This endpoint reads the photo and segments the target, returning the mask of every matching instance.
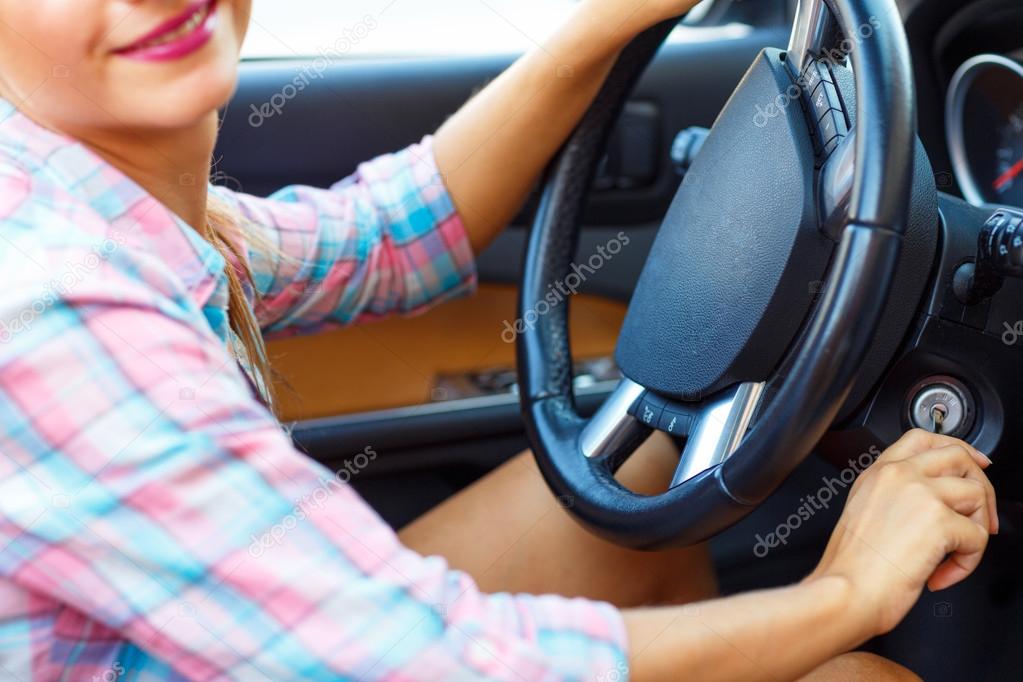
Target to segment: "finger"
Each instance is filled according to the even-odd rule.
[[[965,447],[973,459],[983,468],[990,466],[992,460],[971,445],[959,439],[926,431],[922,429],[913,429],[905,434],[894,444],[883,453],[879,460],[892,461],[897,461],[909,458],[930,450],[956,445]]]
[[[950,508],[957,513],[968,518],[985,530],[990,530],[991,526],[989,515],[990,506],[988,501],[986,488],[978,481],[966,478],[950,477],[928,479],[929,485],[934,489],[937,496]]]
[[[984,488],[987,505],[988,530],[993,534],[997,534],[999,529],[997,510],[997,497],[993,486],[984,471],[979,467],[962,442],[957,442],[948,446],[928,451],[907,460],[927,476],[934,477],[952,476],[969,479],[977,482]]]
[[[956,584],[972,574],[982,560],[989,536],[985,529],[964,516],[957,514],[949,514],[943,530],[946,536],[946,551],[950,556],[937,567],[927,581],[928,588],[932,591],[941,590]]]
[[[919,471],[930,477],[948,476],[965,477],[972,471],[982,472],[979,466],[971,455],[967,447],[962,442],[954,442],[948,445],[925,451],[904,460],[916,466]]]

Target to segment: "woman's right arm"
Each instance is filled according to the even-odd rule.
[[[990,533],[998,533],[994,490],[983,471],[991,460],[959,440],[914,430],[891,447],[857,481],[818,568],[804,582],[788,587],[756,592],[685,607],[637,610],[624,614],[630,642],[632,672],[635,680],[683,679],[748,681],[797,679],[837,655],[895,627],[917,600],[925,584],[935,592],[965,579],[979,564]]]
[[[430,136],[417,145],[361,163],[354,174],[326,189],[297,185],[286,187],[264,199],[214,186],[210,190],[237,212],[246,224],[243,234],[258,300],[254,309],[261,327],[268,333],[310,333],[325,327],[360,323],[391,315],[413,315],[453,298],[471,294],[477,286],[476,262],[466,229],[437,170]]]
[[[0,301],[0,322],[16,321],[0,338],[0,594],[20,596],[0,604],[2,617],[14,610],[32,647],[41,678],[89,679],[117,660],[131,679],[142,671],[190,679],[323,680],[594,679],[625,664],[624,629],[619,612],[608,604],[550,596],[483,594],[466,574],[449,569],[443,559],[423,557],[403,547],[393,531],[347,483],[380,465],[370,442],[328,470],[297,451],[279,425],[251,393],[224,340],[214,333],[203,312],[212,292],[206,281],[191,289],[158,254],[135,245],[142,231],[104,241],[109,226],[78,205],[71,221],[42,199],[25,198],[31,183],[0,173],[0,194],[8,213],[0,264],[8,288]],[[78,275],[73,281],[61,278],[72,265]]]

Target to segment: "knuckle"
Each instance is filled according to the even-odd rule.
[[[983,505],[982,504],[987,501],[987,487],[978,481],[973,481],[969,479],[965,479],[971,483],[970,497],[975,503]]]
[[[987,506],[988,496],[985,486],[975,481],[970,481],[971,485],[968,496],[968,501],[973,505],[976,510],[986,510]]]
[[[986,529],[975,523],[972,523],[972,529],[968,532],[973,536],[971,549],[975,551],[983,551],[986,547],[990,537],[989,533]]]
[[[922,481],[917,480],[905,484],[903,492],[905,496],[923,501],[936,499],[933,491],[927,484]],[[926,504],[929,502],[923,502]]]
[[[922,488],[927,488],[926,494],[921,500],[919,504],[921,513],[931,520],[944,520],[949,518],[951,509],[926,486],[922,486]]]
[[[974,463],[973,458],[968,448],[961,441],[953,443],[950,447],[954,447],[954,456],[960,461],[969,465],[973,465]]]
[[[905,444],[911,447],[924,447],[930,443],[932,438],[933,434],[921,428],[914,428],[905,434],[904,438]]]
[[[936,527],[941,529],[943,535],[949,536],[953,536],[955,528],[954,513],[944,504],[936,499],[932,499],[925,505],[923,514],[928,523]]]
[[[965,478],[961,480],[965,480],[972,488],[972,494],[977,495],[984,495],[987,491],[987,487],[984,482],[973,478]]]
[[[876,474],[879,484],[885,486],[904,486],[911,477],[911,467],[903,461],[897,461],[886,464],[878,469]]]

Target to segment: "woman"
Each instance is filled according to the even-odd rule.
[[[207,187],[219,109],[232,93],[251,0],[0,0],[0,250],[6,287],[0,299],[0,412],[0,670],[16,679],[593,679],[792,679],[803,675],[905,677],[910,673],[876,658],[839,655],[898,624],[925,585],[940,590],[965,578],[976,566],[997,523],[985,456],[959,441],[914,431],[890,449],[860,478],[819,567],[799,585],[681,607],[683,601],[712,595],[713,582],[704,548],[646,556],[610,547],[577,529],[545,493],[531,462],[519,458],[396,536],[354,493],[295,450],[261,399],[272,393],[260,332],[291,331],[411,311],[472,289],[473,257],[513,215],[534,180],[591,100],[622,46],[642,29],[689,8],[693,0],[585,0],[555,37],[520,60],[421,145],[362,165],[356,175],[328,191],[292,187],[267,200]],[[672,454],[656,440],[622,474],[637,489],[664,483]]]

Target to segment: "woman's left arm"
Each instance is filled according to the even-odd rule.
[[[215,187],[214,192],[238,212],[248,227],[246,249],[253,277],[259,323],[266,332],[309,333],[326,324],[352,324],[392,314],[414,314],[440,302],[471,292],[477,283],[474,258],[514,216],[538,176],[589,106],[623,47],[643,29],[688,9],[697,0],[582,0],[564,26],[546,44],[526,54],[446,122],[431,140],[359,165],[357,172],[328,190],[299,186],[287,187],[265,200]]]
[[[661,21],[688,11],[698,0],[582,0],[565,24],[544,44],[530,51],[449,119],[436,133],[434,151],[439,171],[468,232],[473,251],[478,254],[516,214],[540,173],[574,128],[598,92],[622,49],[639,33]]]

